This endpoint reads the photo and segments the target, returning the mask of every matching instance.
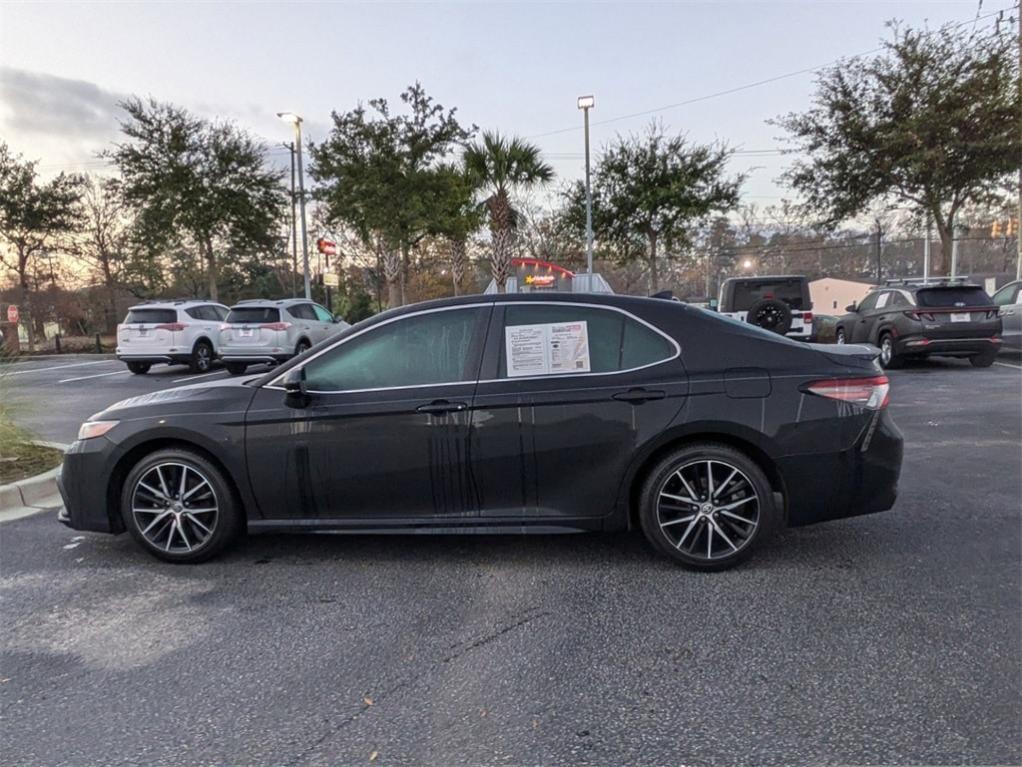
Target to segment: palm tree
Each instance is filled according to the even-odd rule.
[[[484,202],[489,213],[489,221],[493,243],[492,273],[499,292],[503,293],[510,274],[514,215],[510,200],[510,191],[517,189],[526,189],[549,181],[554,175],[553,168],[541,160],[540,149],[517,137],[505,138],[498,132],[484,132],[481,143],[475,143],[465,149],[464,164],[469,173],[474,177],[479,187],[488,191],[489,195]]]

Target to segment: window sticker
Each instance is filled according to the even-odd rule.
[[[510,326],[505,329],[507,372],[508,377],[513,377],[590,372],[591,368],[587,321]]]

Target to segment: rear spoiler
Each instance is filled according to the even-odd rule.
[[[871,370],[875,368],[875,362],[880,356],[880,349],[870,344],[850,344],[846,345],[828,344],[813,344],[809,345],[833,362],[843,365]]]

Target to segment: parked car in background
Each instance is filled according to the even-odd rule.
[[[243,531],[424,532],[538,533],[640,529],[657,552],[695,569],[716,570],[738,564],[778,529],[886,510],[896,501],[903,440],[887,409],[889,388],[872,347],[807,345],[678,301],[599,294],[536,293],[461,297],[402,307],[374,316],[256,380],[220,379],[121,402],[88,419],[65,457],[60,484],[66,504],[59,519],[75,529],[115,533],[127,531],[153,556],[180,563],[209,559]]]
[[[153,364],[187,364],[193,373],[203,373],[209,370],[218,352],[219,327],[228,314],[228,307],[211,301],[181,299],[169,301],[151,301],[131,307],[123,322],[117,326],[116,357],[127,363],[128,370],[136,374],[146,374]]]
[[[836,334],[838,317],[832,315],[820,314],[814,312],[812,321],[813,325],[813,340],[818,343],[827,344],[836,342]]]
[[[998,290],[992,298],[993,304],[997,306],[1002,323],[1003,349],[1014,351],[1022,351],[1022,280],[1017,280],[1007,284]]]
[[[920,359],[933,355],[965,357],[976,367],[986,367],[992,364],[1001,345],[1002,322],[997,308],[982,287],[960,280],[938,279],[925,280],[890,280],[884,286],[873,289],[858,305],[848,305],[846,314],[839,320],[836,332],[836,344],[873,344],[880,348],[880,364],[886,368],[895,368],[912,358]]]
[[[219,331],[221,355],[227,369],[233,375],[243,374],[249,365],[259,363],[279,363],[303,352],[315,344],[348,327],[347,323],[318,304],[305,299],[264,300],[257,299],[239,302],[232,307]]]
[[[737,319],[794,339],[808,341],[812,340],[813,322],[812,306],[807,277],[795,275],[730,278],[724,281],[721,287],[717,311]]]

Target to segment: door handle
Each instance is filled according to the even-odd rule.
[[[467,409],[467,403],[461,402],[452,402],[445,400],[436,400],[436,401],[416,407],[417,412],[431,414],[439,414],[462,411]]]
[[[653,390],[642,388],[634,388],[624,392],[620,392],[612,395],[615,400],[630,402],[640,402],[663,399],[666,397],[666,392],[662,390]]]

